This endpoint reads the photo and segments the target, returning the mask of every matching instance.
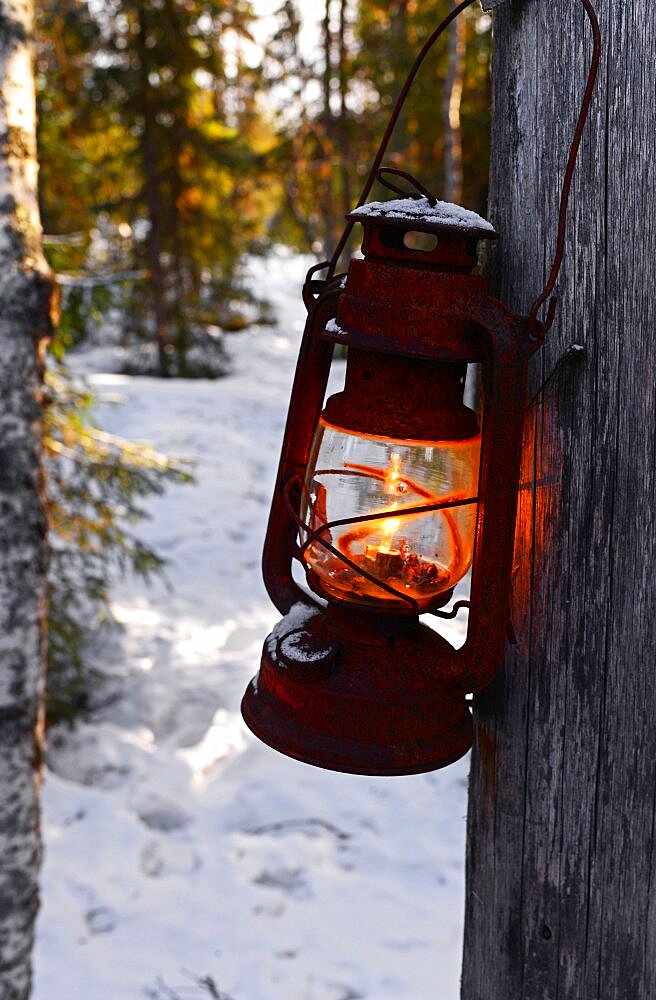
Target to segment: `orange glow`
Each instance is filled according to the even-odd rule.
[[[407,598],[412,598],[422,610],[434,605],[439,595],[451,589],[466,573],[473,558],[475,503],[447,509],[416,512],[416,507],[463,500],[476,495],[480,438],[451,442],[408,442],[367,435],[353,435],[323,422],[313,469],[308,478],[308,486],[315,499],[308,514],[309,522],[351,565],[316,541],[305,550],[305,560],[319,578],[322,590],[338,599],[387,607],[410,607]],[[351,515],[358,518],[355,524],[345,523],[322,532],[322,526]],[[352,461],[356,454],[366,461]]]
[[[417,586],[408,588],[406,580],[403,591],[418,600],[422,596],[418,577],[426,576],[421,582],[437,583],[441,575],[460,580],[471,560],[471,552],[466,551],[451,511],[447,509],[439,512],[445,518],[451,536],[454,558],[441,574],[435,564],[427,563],[418,571],[418,557],[401,534],[419,514],[378,519],[360,524],[352,530],[344,532],[338,540],[338,548],[346,556],[386,582],[391,582],[394,577],[409,575],[417,580]],[[387,469],[382,474],[380,469],[357,466],[358,471],[366,472],[370,477],[383,479],[386,495],[409,491],[422,497],[426,503],[441,503],[468,498],[466,493],[437,497],[402,475],[402,463],[400,455],[392,453]],[[377,514],[404,510],[396,501],[389,506],[376,511]],[[400,536],[397,547],[392,549],[396,534]],[[414,567],[414,572],[407,573],[408,566]],[[414,507],[418,505],[414,502],[405,506]],[[381,540],[376,545],[375,540],[379,535]],[[392,558],[381,559],[380,555]]]

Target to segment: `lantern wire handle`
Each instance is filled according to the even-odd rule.
[[[473,4],[476,0],[462,0],[443,20],[427,39],[417,56],[398,96],[387,126],[359,199],[355,208],[359,208],[364,204],[378,176],[378,172],[409,91],[423,62],[437,40],[450,24],[460,13]],[[354,226],[354,221],[349,221],[334,251],[328,267],[328,279],[333,278],[337,265]]]
[[[590,0],[582,0],[592,30],[593,40],[593,53],[582,103],[573,139],[571,144],[562,187],[559,210],[556,249],[547,283],[531,307],[528,317],[528,327],[530,335],[535,338],[543,336],[550,328],[553,322],[557,301],[556,296],[550,300],[546,319],[538,330],[537,312],[553,291],[563,259],[565,242],[567,209],[573,175],[582,135],[588,116],[599,65],[601,52],[601,33],[596,13]]]
[[[530,307],[527,323],[530,335],[536,339],[543,336],[550,328],[554,319],[557,301],[556,297],[551,297],[545,322],[538,324],[537,312],[551,294],[555,285],[564,255],[567,210],[573,175],[583,132],[588,116],[600,61],[601,49],[601,34],[595,10],[590,0],[581,0],[591,26],[593,38],[593,52],[582,103],[568,157],[561,193],[559,209],[556,249],[546,286]],[[398,96],[387,126],[356,207],[361,207],[368,197],[376,179],[396,193],[412,197],[419,197],[414,193],[405,192],[391,183],[384,175],[391,174],[405,178],[433,204],[437,200],[417,180],[404,171],[389,167],[380,168],[382,161],[411,87],[422,64],[435,43],[448,26],[460,13],[473,4],[476,0],[462,0],[443,20],[427,39],[417,56]],[[354,226],[354,221],[350,220],[345,228],[328,265],[328,280],[334,276],[336,268]]]

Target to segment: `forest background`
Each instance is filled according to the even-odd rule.
[[[52,547],[49,688],[51,718],[69,716],[85,706],[84,643],[108,614],[108,584],[112,566],[130,566],[145,576],[161,568],[161,556],[141,544],[133,526],[141,514],[140,498],[163,489],[167,480],[189,478],[186,466],[95,430],[90,418],[91,397],[72,383],[63,364],[66,352],[82,342],[110,340],[128,348],[126,372],[169,377],[221,377],[231,370],[225,335],[272,318],[265,297],[244,282],[244,262],[281,244],[325,259],[336,245],[348,210],[354,206],[397,94],[420,46],[452,5],[446,0],[330,0],[317,5],[215,0],[46,0],[38,5],[37,72],[41,209],[46,253],[62,292],[61,322],[52,345],[46,443]],[[488,175],[490,17],[475,7],[456,20],[421,72],[396,131],[386,162],[414,173],[440,197],[485,213]]]

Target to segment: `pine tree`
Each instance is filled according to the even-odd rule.
[[[136,527],[145,514],[142,504],[146,497],[162,493],[168,484],[191,482],[191,471],[188,462],[168,459],[143,443],[131,442],[98,429],[93,422],[93,393],[75,383],[63,365],[52,366],[46,377],[49,402],[44,415],[44,444],[50,537],[48,661],[46,710],[48,723],[73,720],[93,702],[92,690],[102,678],[93,666],[92,648],[114,623],[109,602],[110,585],[117,573],[131,571],[147,581],[164,570],[165,562],[159,554],[140,540]]]

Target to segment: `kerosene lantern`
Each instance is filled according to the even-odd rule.
[[[501,664],[509,617],[510,584],[528,360],[541,343],[554,311],[543,325],[534,316],[554,285],[551,281],[527,318],[516,315],[489,295],[485,280],[474,272],[479,241],[497,238],[492,226],[480,216],[436,199],[404,171],[378,167],[384,144],[371,172],[403,197],[360,205],[347,219],[363,226],[362,259],[351,260],[346,277],[332,274],[339,249],[324,280],[317,276],[327,265],[311,268],[303,290],[308,316],[297,367],[263,557],[264,578],[270,596],[284,616],[265,642],[260,670],[247,689],[241,708],[246,723],[263,742],[296,759],[335,770],[375,775],[401,775],[431,770],[455,761],[472,746],[472,722],[465,696],[490,684]],[[419,619],[420,614],[449,619],[468,607],[467,639],[459,649]],[[335,343],[348,348],[344,389],[324,401]],[[464,403],[465,378],[470,365],[479,365],[482,386],[480,416]],[[471,572],[469,600],[454,600],[454,587]],[[567,170],[570,176],[586,111],[585,101]],[[291,568],[295,560],[303,567],[309,591],[296,582]],[[405,194],[389,178],[399,174],[412,184]]]
[[[376,774],[412,773],[442,766],[464,754],[471,744],[471,721],[464,694],[488,684],[499,666],[505,638],[527,359],[537,345],[521,321],[489,297],[483,278],[473,275],[478,240],[496,237],[491,225],[475,214],[420,196],[369,204],[351,214],[364,228],[363,259],[352,260],[343,289],[341,278],[328,283],[312,301],[316,278],[311,272],[306,290],[310,314],[303,342],[264,555],[265,582],[276,604],[286,615],[266,642],[259,674],[246,692],[242,709],[247,724],[262,740],[296,758],[335,769]],[[467,641],[459,651],[420,620],[418,615],[443,609],[473,564]],[[482,421],[462,401],[468,364],[482,364],[485,391]],[[344,390],[323,403],[333,343],[348,347]],[[292,558],[302,560],[310,589],[323,601],[314,605],[292,577]],[[429,250],[414,247],[422,233]]]

